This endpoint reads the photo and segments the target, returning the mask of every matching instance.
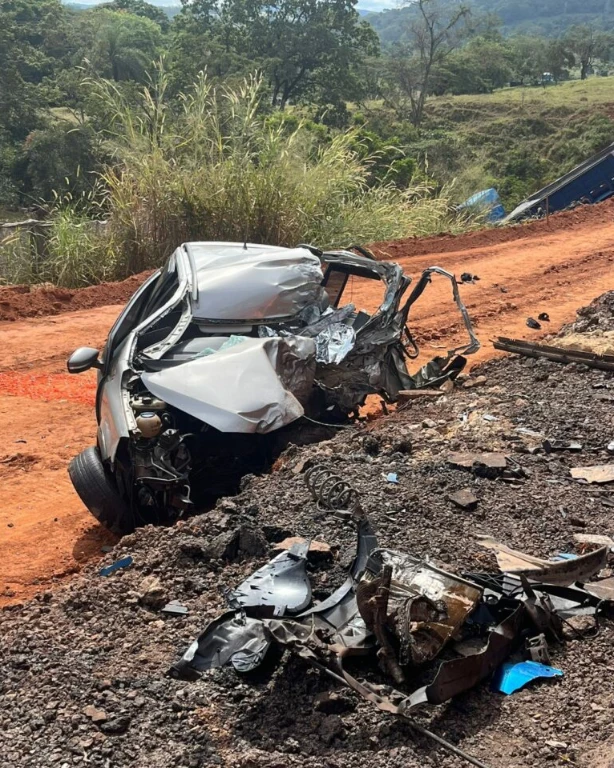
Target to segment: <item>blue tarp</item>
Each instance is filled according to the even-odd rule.
[[[505,211],[501,202],[497,191],[493,188],[489,188],[473,195],[457,207],[459,211],[471,208],[487,213],[487,220],[493,222],[501,220],[505,215]]]

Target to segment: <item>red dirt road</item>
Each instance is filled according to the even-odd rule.
[[[98,286],[79,292],[43,292],[0,288],[0,382],[0,605],[21,600],[56,583],[100,554],[100,547],[114,540],[84,509],[68,480],[66,465],[72,456],[95,441],[94,404],[95,374],[72,377],[65,373],[65,358],[79,345],[100,347],[121,306],[139,282],[137,277],[124,284]],[[423,268],[436,264],[458,274],[469,271],[481,280],[460,289],[483,345],[474,362],[496,356],[489,340],[498,335],[538,339],[574,319],[576,309],[614,286],[614,201],[521,227],[472,233],[465,236],[402,241],[374,246],[380,257],[400,261],[407,274],[416,278]],[[428,357],[461,342],[464,336],[448,282],[437,277],[412,312],[409,325]],[[372,283],[357,281],[349,289],[357,306],[372,309],[380,298]],[[526,327],[526,316],[535,316],[546,311],[551,319],[539,333]],[[91,309],[68,310],[86,305]]]

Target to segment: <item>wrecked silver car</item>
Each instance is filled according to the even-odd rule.
[[[165,522],[206,503],[206,497],[235,490],[244,473],[264,470],[298,432],[313,422],[331,425],[353,417],[368,395],[376,394],[393,403],[400,391],[436,385],[459,374],[466,362],[463,356],[479,348],[453,276],[436,267],[426,270],[408,297],[404,298],[411,281],[397,264],[377,261],[365,250],[323,252],[309,245],[294,248],[236,243],[199,242],[183,244],[136,292],[114,324],[101,355],[93,348],[79,348],[67,361],[71,374],[98,368],[96,411],[98,424],[97,447],[87,449],[72,460],[68,471],[77,493],[98,520],[122,532],[146,523]],[[412,376],[406,362],[419,351],[406,325],[410,308],[436,272],[449,279],[469,334],[468,344],[428,363]],[[381,282],[383,298],[377,311],[368,313],[347,300],[354,277]]]

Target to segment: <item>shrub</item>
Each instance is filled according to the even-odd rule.
[[[394,173],[375,186],[368,184],[382,154],[365,152],[359,128],[335,133],[325,143],[301,121],[268,118],[260,106],[260,82],[254,78],[237,87],[215,86],[202,74],[190,92],[181,96],[179,109],[166,97],[167,81],[163,71],[149,87],[143,89],[140,109],[125,102],[119,87],[101,80],[95,87],[112,119],[111,139],[117,162],[102,175],[108,191],[109,228],[114,242],[120,244],[116,260],[120,276],[158,265],[179,243],[190,240],[248,240],[289,246],[307,240],[325,247],[438,232],[455,224],[447,198],[434,196],[430,188],[422,185],[402,190],[394,183]],[[392,169],[409,175],[411,167]]]

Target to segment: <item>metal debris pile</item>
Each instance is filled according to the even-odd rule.
[[[310,541],[297,541],[225,595],[229,609],[211,623],[170,670],[172,677],[193,680],[207,670],[229,665],[241,674],[260,667],[272,646],[288,650],[351,689],[383,711],[410,720],[411,726],[476,766],[484,764],[418,724],[413,717],[425,705],[439,705],[491,677],[494,689],[509,694],[537,678],[562,676],[563,672],[550,666],[549,644],[563,642],[566,628],[577,635],[598,631],[599,617],[612,609],[609,592],[589,582],[606,564],[611,541],[585,535],[583,543],[602,545],[583,555],[566,554],[547,561],[512,549],[488,536],[480,537],[480,545],[495,552],[501,573],[452,573],[429,559],[420,559],[405,551],[382,548],[352,486],[322,466],[312,466],[305,473],[307,485],[320,506],[355,522],[357,533],[357,552],[345,582],[322,602],[314,602],[306,567]],[[590,628],[576,629],[573,618],[588,617]],[[372,661],[376,661],[385,683],[372,682],[379,674]]]

